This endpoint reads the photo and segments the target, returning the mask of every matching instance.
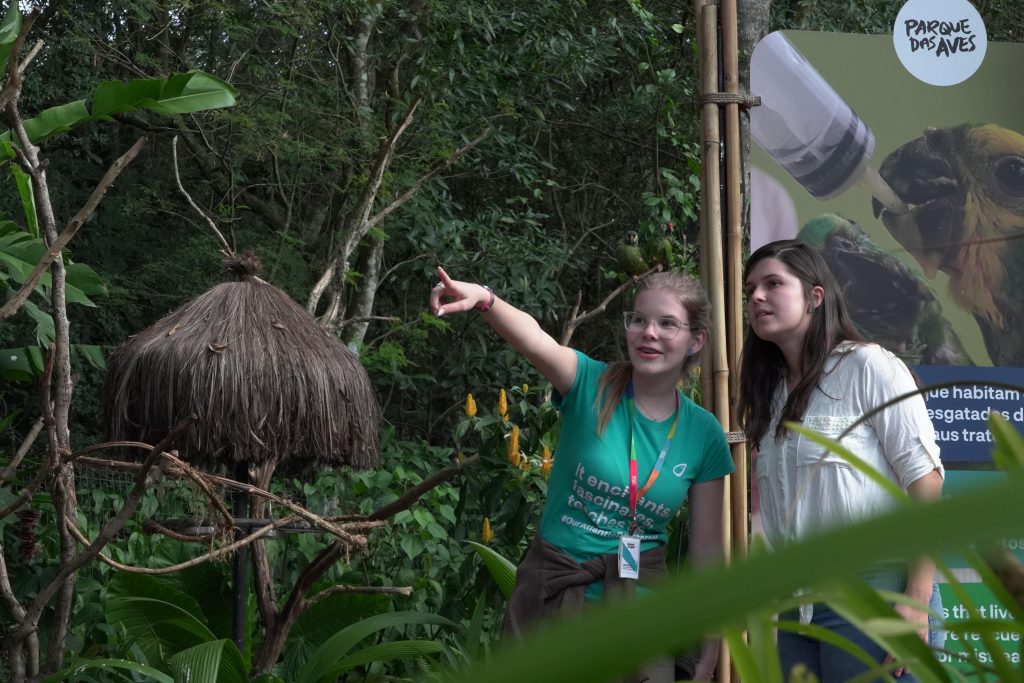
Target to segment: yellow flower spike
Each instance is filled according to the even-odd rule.
[[[508,451],[507,456],[510,463],[514,466],[519,466],[519,427],[513,424],[508,443]]]
[[[472,418],[476,416],[477,412],[477,406],[472,394],[467,394],[465,402],[464,410],[467,417]]]
[[[508,420],[508,407],[506,391],[502,388],[499,394],[497,406],[499,416],[504,420]]]
[[[493,539],[494,534],[491,527],[490,521],[488,517],[484,517],[483,521],[482,530],[482,540],[486,543],[490,543]]]
[[[553,460],[551,452],[547,447],[543,447],[542,456],[540,467],[540,471],[546,479],[548,477],[553,464]]]
[[[524,395],[527,395],[529,392],[529,385],[525,383],[524,383],[521,388]]]
[[[532,465],[529,459],[525,454],[521,454],[519,464],[520,469],[525,472],[529,472],[532,466]]]

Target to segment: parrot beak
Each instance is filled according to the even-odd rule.
[[[924,233],[918,218],[932,214],[927,205],[911,206],[909,212],[901,215],[883,211],[881,215],[882,221],[892,235],[920,265],[926,276],[929,280],[934,280],[935,276],[945,259],[945,245],[928,247],[923,240]]]
[[[939,270],[948,270],[953,267],[957,245],[961,237],[964,212],[964,199],[960,181],[944,152],[934,142],[936,131],[926,131],[926,134],[902,146],[886,157],[879,170],[880,174],[910,209],[906,214],[895,214],[885,209],[877,200],[873,200],[874,213],[894,237],[918,262],[927,278],[932,279]]]

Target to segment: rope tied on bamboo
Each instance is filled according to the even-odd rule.
[[[744,431],[730,431],[725,433],[727,442],[731,444],[734,443],[741,443],[746,441],[746,437]]]
[[[739,93],[705,92],[701,94],[700,99],[701,104],[714,104],[718,105],[733,104],[738,104],[747,109],[761,105],[761,96]]]

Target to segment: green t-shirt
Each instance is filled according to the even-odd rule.
[[[542,537],[580,562],[602,554],[618,552],[619,538],[629,531],[629,452],[631,421],[626,398],[620,401],[603,435],[597,434],[597,414],[595,406],[599,378],[608,366],[577,351],[578,367],[574,383],[564,397],[555,393],[554,402],[561,409],[562,421],[558,449],[549,478],[549,489],[540,527]],[[721,427],[714,416],[680,394],[679,424],[659,476],[651,488],[637,503],[637,514],[643,551],[667,542],[667,527],[684,501],[691,484],[709,481],[732,473],[734,469],[730,452]],[[635,410],[638,487],[646,483],[671,427],[673,415],[658,423]]]

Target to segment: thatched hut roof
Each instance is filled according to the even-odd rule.
[[[106,427],[109,439],[159,442],[175,424],[192,413],[199,419],[175,445],[181,456],[192,464],[208,467],[224,463],[274,464],[292,471],[311,464],[318,466],[346,464],[361,468],[375,466],[379,456],[378,428],[380,409],[364,367],[340,340],[321,329],[311,315],[281,290],[256,277],[259,262],[249,253],[227,264],[237,281],[221,283],[185,304],[119,346],[109,359],[105,390]]]

